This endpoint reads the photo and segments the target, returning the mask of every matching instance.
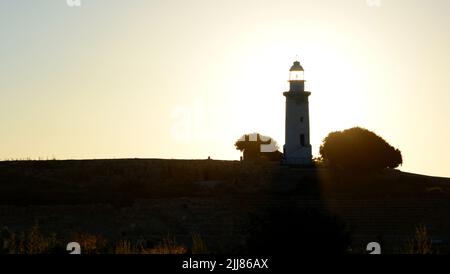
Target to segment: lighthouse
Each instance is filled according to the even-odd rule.
[[[312,151],[310,141],[309,108],[309,104],[308,99],[311,93],[306,91],[305,90],[304,70],[299,61],[295,61],[289,71],[289,91],[282,93],[286,98],[285,136],[285,144],[283,148],[283,163],[287,165],[292,165],[307,166],[312,164]]]

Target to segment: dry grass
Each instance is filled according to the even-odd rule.
[[[192,239],[193,243],[192,248],[192,254],[209,254],[208,248],[207,248],[206,244],[202,238],[201,235],[196,233],[192,235]]]
[[[139,244],[134,244],[130,241],[126,240],[122,240],[118,242],[115,246],[114,253],[117,254],[188,254],[188,249],[184,245],[178,244],[174,236],[168,235],[162,239],[162,240],[159,244],[152,248],[146,248]],[[191,251],[192,254],[209,254],[206,244],[202,239],[201,235],[197,234],[192,234],[193,245]]]
[[[127,240],[123,240],[118,242],[115,247],[115,254],[184,254],[188,253],[188,249],[183,245],[178,244],[173,236],[168,235],[162,239],[162,240],[159,244],[152,248],[146,248],[139,244],[134,244]]]
[[[120,240],[116,245],[115,247],[114,254],[137,254],[141,253],[140,248],[138,248],[129,241],[125,240]]]
[[[107,249],[107,241],[102,236],[89,234],[90,233],[80,232],[79,232],[74,234],[71,238],[74,241],[79,243],[83,254],[99,254],[103,251]]]
[[[432,247],[431,240],[427,229],[425,225],[420,225],[416,227],[415,234],[414,238],[410,239],[407,244],[406,249],[406,253],[409,254],[419,254],[424,255],[429,254],[433,254],[435,253]]]
[[[161,240],[156,246],[150,248],[146,247],[141,243],[136,243],[129,240],[120,240],[108,243],[104,236],[77,232],[72,234],[69,241],[66,239],[57,239],[55,234],[47,236],[43,233],[38,225],[34,225],[27,231],[20,233],[11,232],[6,228],[0,229],[0,254],[41,254],[64,253],[69,253],[65,249],[67,243],[74,241],[80,244],[82,254],[175,254],[187,254],[189,251],[185,245],[177,243],[174,236],[168,235]],[[193,236],[194,246],[193,251],[198,252],[195,254],[206,253],[206,246],[200,235]]]
[[[54,249],[57,244],[56,236],[54,234],[50,236],[45,236],[40,230],[39,225],[36,224],[27,231],[23,232],[19,234],[15,233],[11,233],[4,229],[2,232],[2,238],[0,239],[0,243],[2,243],[2,253],[15,254],[43,254],[50,253],[52,249]]]
[[[175,237],[168,235],[167,235],[158,245],[153,248],[149,249],[143,250],[142,254],[185,254],[189,251],[187,249],[184,245],[180,245],[176,242]]]

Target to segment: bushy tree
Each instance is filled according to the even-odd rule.
[[[333,132],[328,135],[324,140],[320,148],[320,152],[321,156],[330,166],[334,168],[358,171],[369,171],[380,170],[386,168],[395,168],[402,164],[402,156],[400,151],[390,145],[381,137],[366,129],[358,127],[354,127],[346,130]]]

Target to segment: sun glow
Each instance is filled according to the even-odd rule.
[[[188,1],[115,1],[107,5],[102,1],[89,1],[81,8],[74,9],[48,1],[37,4],[8,1],[0,2],[0,29],[6,40],[0,47],[1,60],[0,68],[0,158],[135,158],[192,158],[239,159],[239,153],[232,144],[245,133],[257,132],[272,137],[282,146],[284,142],[285,100],[283,93],[289,89],[289,70],[294,60],[299,59],[304,70],[305,87],[310,93],[310,121],[313,155],[317,155],[321,140],[331,131],[357,126],[365,127],[379,134],[403,152],[405,157],[405,170],[450,176],[448,165],[450,155],[441,152],[449,150],[448,110],[449,38],[447,29],[449,1],[444,1],[431,5],[421,1],[411,1],[405,14],[403,5],[394,1],[378,9],[368,8],[362,0],[359,6],[352,1],[256,1],[243,0],[238,2],[197,0],[195,5]]]
[[[230,65],[223,73],[229,83],[232,83],[227,94],[233,106],[229,106],[238,117],[227,127],[227,131],[234,131],[236,135],[252,132],[258,132],[274,137],[282,146],[284,139],[285,100],[282,93],[289,89],[288,81],[290,77],[289,68],[299,50],[278,43],[262,46],[252,55],[243,55],[239,56],[245,65]],[[311,140],[314,155],[318,155],[318,148],[323,138],[331,131],[366,124],[365,116],[366,102],[361,84],[362,78],[358,71],[358,62],[351,58],[351,54],[336,53],[332,46],[320,48],[306,45],[301,48],[302,56],[299,58],[304,69],[304,78],[306,82],[306,89],[312,93],[310,100]],[[220,120],[225,121],[230,118],[231,113],[224,112]],[[279,52],[290,52],[281,58]]]

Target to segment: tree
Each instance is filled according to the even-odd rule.
[[[273,138],[256,133],[246,134],[242,136],[236,141],[235,145],[236,149],[242,151],[244,160],[251,160],[264,159],[272,161],[277,161],[281,160],[282,153],[278,151],[279,147],[277,143]]]
[[[380,170],[384,168],[395,168],[402,164],[402,158],[401,151],[391,146],[381,137],[366,129],[358,127],[355,127],[341,131],[331,132],[324,140],[320,148],[320,154],[324,161],[334,168],[358,171],[371,171]]]

